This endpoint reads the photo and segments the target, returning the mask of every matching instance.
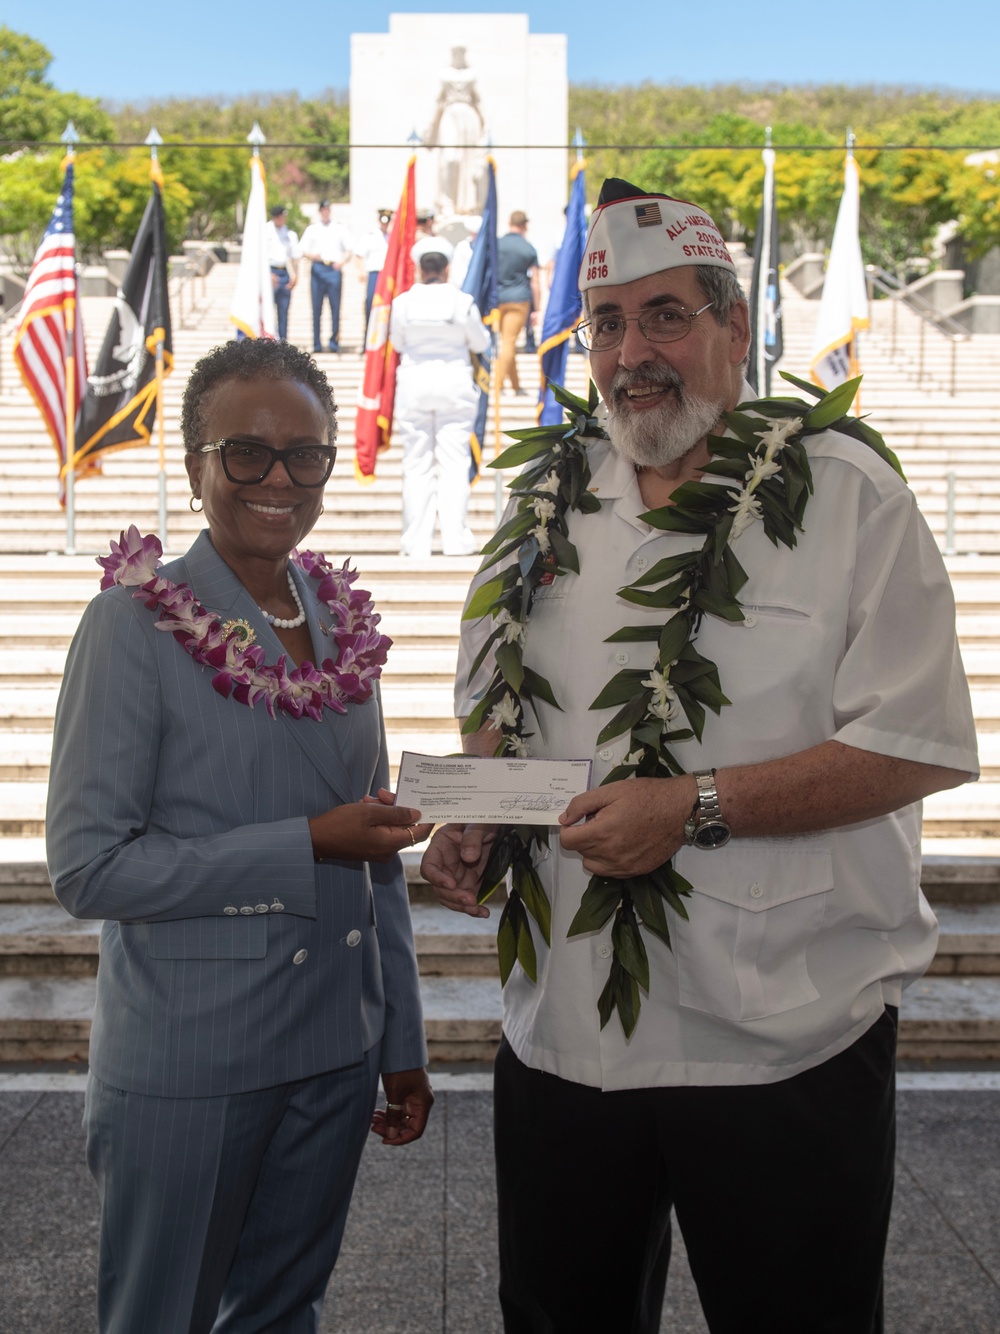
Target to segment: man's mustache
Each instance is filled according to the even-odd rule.
[[[619,404],[629,389],[636,387],[654,386],[675,391],[679,399],[683,401],[684,389],[684,380],[677,370],[666,364],[650,363],[633,369],[621,367],[615,372],[611,385],[611,399],[613,404]]]

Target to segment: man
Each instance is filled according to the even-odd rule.
[[[366,284],[365,293],[365,327],[366,335],[378,278],[386,258],[388,245],[387,234],[393,215],[393,210],[386,208],[378,209],[378,225],[366,235],[356,256],[356,262],[360,281]]]
[[[307,226],[302,239],[302,252],[311,262],[311,288],[313,323],[313,353],[322,352],[321,327],[323,303],[329,301],[331,317],[331,334],[328,347],[331,353],[339,353],[339,326],[342,285],[342,270],[351,257],[350,235],[342,224],[332,221],[329,201],[321,200],[319,207],[319,220]]]
[[[536,868],[552,907],[551,948],[534,928],[537,984],[515,963],[504,992],[504,1034],[494,1074],[502,1303],[507,1333],[596,1329],[650,1334],[659,1328],[675,1208],[711,1334],[874,1334],[882,1329],[882,1262],[892,1194],[895,1021],[901,991],[933,956],[937,927],[919,888],[920,798],[976,775],[975,730],[957,646],[950,581],[911,494],[893,470],[861,441],[827,431],[805,436],[814,485],[794,547],[771,542],[749,506],[733,551],[748,576],[739,593],[744,620],[706,614],[694,625],[696,651],[717,665],[726,702],[697,738],[670,740],[686,774],[600,783],[616,766],[633,763],[630,734],[598,741],[617,709],[590,707],[618,667],[649,670],[672,612],[619,600],[618,591],[664,559],[702,550],[702,535],[654,528],[641,517],[702,476],[723,413],[755,397],[741,375],[750,340],[747,308],[719,231],[698,207],[609,180],[593,217],[580,276],[593,377],[607,406],[610,443],[591,447],[589,489],[600,509],[567,516],[581,571],[541,580],[526,621],[500,627],[500,644],[523,635],[523,665],[549,682],[559,710],[539,699],[527,728],[532,755],[593,759],[593,788],[572,799]],[[670,859],[692,886],[686,921],[667,910],[673,951],[643,930],[650,976],[630,1038],[615,1012],[602,1028],[596,1003],[619,943],[619,922],[569,936],[590,876],[643,877]],[[442,903],[473,915],[491,831],[453,826],[437,832],[423,869]],[[468,668],[492,629],[488,618],[464,634],[457,690],[459,712],[469,714],[492,669],[492,652],[467,686]],[[488,728],[468,741],[490,755],[500,734]],[[683,728],[663,687],[662,728]],[[625,624],[647,632],[607,642]]]
[[[403,555],[423,559],[430,558],[436,517],[440,524],[443,554],[468,555],[477,548],[466,521],[470,484],[470,442],[479,396],[472,377],[470,355],[484,351],[490,340],[473,297],[456,289],[448,280],[452,247],[444,238],[422,237],[411,250],[421,281],[392,301],[389,339],[401,358],[396,383],[395,418],[402,442]]]
[[[266,227],[266,242],[277,320],[278,339],[287,341],[287,326],[291,292],[297,281],[297,263],[298,237],[287,225],[287,206],[277,205],[271,209],[271,218]]]
[[[498,390],[502,390],[508,378],[514,395],[523,397],[527,392],[520,387],[515,356],[516,341],[529,319],[536,320],[541,301],[538,254],[526,237],[528,219],[524,211],[514,211],[510,216],[508,233],[498,239],[498,302],[500,347],[497,358],[496,383]]]

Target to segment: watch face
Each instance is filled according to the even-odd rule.
[[[731,832],[728,826],[721,821],[712,821],[699,826],[694,835],[694,843],[698,848],[707,849],[713,849],[725,845],[731,839]]]

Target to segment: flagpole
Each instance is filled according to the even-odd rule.
[[[76,555],[75,538],[75,419],[76,375],[75,357],[76,297],[78,285],[74,284],[76,292],[72,301],[66,305],[65,384],[65,445],[66,555]],[[75,160],[75,143],[79,141],[79,135],[70,119],[61,137],[66,146],[66,158],[71,165]]]
[[[860,375],[860,361],[858,353],[858,331],[854,328],[851,340],[849,358],[849,373],[852,378]],[[856,137],[850,125],[846,134],[846,155],[848,160],[853,160]],[[852,412],[857,416],[861,410],[860,385],[852,405]],[[858,240],[860,245],[860,227]],[[860,189],[859,191],[859,208],[860,206]]]
[[[168,543],[167,528],[168,524],[166,459],[165,453],[164,388],[164,350],[163,329],[158,329],[157,333],[155,365],[157,435],[158,439],[158,534],[165,549]],[[163,190],[163,176],[158,160],[158,146],[164,142],[154,125],[144,141],[150,148],[150,177]]]
[[[762,154],[765,170],[763,195],[762,228],[759,269],[759,285],[763,290],[757,292],[757,324],[756,333],[757,383],[758,393],[766,397],[770,396],[772,369],[766,355],[766,344],[768,304],[764,296],[772,264],[771,247],[775,153],[772,147],[772,131],[769,125],[766,129],[766,144]]]

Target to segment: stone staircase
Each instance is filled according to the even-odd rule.
[[[15,374],[6,330],[2,348],[0,406],[0,966],[0,1062],[85,1060],[100,924],[74,921],[53,900],[43,862],[44,805],[52,722],[65,652],[80,615],[99,584],[93,555],[131,521],[147,532],[157,529],[155,450],[127,450],[107,457],[102,475],[77,485],[77,555],[66,556],[63,517],[55,502],[55,459],[40,420]],[[1000,1059],[1000,858],[991,856],[1000,823],[1000,534],[1000,460],[991,461],[1000,407],[1000,340],[981,335],[959,349],[959,393],[950,396],[948,350],[926,345],[922,356],[932,386],[915,389],[909,376],[918,336],[901,309],[892,363],[877,307],[862,403],[896,449],[939,541],[944,545],[946,473],[956,472],[956,554],[947,557],[959,607],[959,629],[973,690],[984,768],[981,784],[933,797],[926,805],[924,884],[942,919],[942,939],[932,972],[904,998],[900,1055],[917,1061],[979,1061]],[[347,281],[340,357],[321,356],[339,402],[341,454],[311,544],[332,556],[354,555],[395,644],[383,692],[393,767],[402,749],[447,753],[460,745],[450,703],[459,612],[476,560],[438,557],[418,563],[397,557],[400,517],[398,445],[380,457],[376,482],[361,487],[352,476],[354,405],[361,368],[361,294]],[[429,1041],[435,1060],[488,1060],[500,1032],[500,998],[492,922],[482,922],[436,908],[418,878],[419,855],[406,855]],[[177,422],[184,379],[194,361],[228,335],[226,317],[236,269],[222,265],[209,274],[198,302],[175,333],[175,373],[167,382],[168,554],[184,550],[203,523],[189,512]],[[816,305],[785,291],[786,369],[806,374]],[[483,541],[493,530],[497,501],[490,471],[474,491],[470,522]],[[304,347],[312,344],[306,284],[293,293],[290,335]],[[534,393],[501,402],[503,429],[531,425]],[[90,346],[97,351],[110,302],[90,298],[83,307]],[[570,357],[570,387],[583,392],[587,362]],[[538,383],[535,358],[521,356],[518,364],[529,392]]]

